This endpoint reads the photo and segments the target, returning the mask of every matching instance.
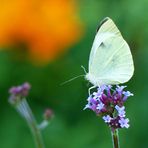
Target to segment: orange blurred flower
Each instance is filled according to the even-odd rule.
[[[19,43],[25,43],[27,46],[29,54],[31,59],[41,62],[46,62],[53,59],[60,53],[64,51],[70,45],[78,40],[82,32],[82,28],[80,22],[76,13],[76,3],[72,0],[0,0],[0,45],[1,47],[5,46],[9,46],[16,45]]]

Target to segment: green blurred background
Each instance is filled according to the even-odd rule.
[[[93,112],[88,110],[82,111],[86,103],[88,86],[88,82],[81,78],[79,78],[71,82],[61,86],[60,84],[65,81],[78,75],[84,74],[84,72],[80,66],[82,65],[87,68],[88,62],[89,54],[95,34],[95,31],[98,24],[104,17],[109,16],[114,20],[126,40],[130,45],[133,56],[135,67],[135,72],[133,78],[125,85],[128,85],[128,90],[134,93],[134,97],[132,97],[126,102],[127,116],[130,120],[130,127],[128,130],[124,129],[120,130],[120,140],[121,148],[148,148],[148,101],[147,97],[148,85],[148,48],[148,16],[147,18],[148,1],[146,0],[141,1],[129,0],[81,0],[76,2],[78,7],[77,12],[83,25],[83,33],[78,42],[72,45],[63,55],[49,63],[41,66],[36,65],[22,57],[18,58],[20,54],[18,50],[2,50],[0,53],[0,148],[33,148],[34,144],[29,130],[25,122],[18,114],[13,107],[9,104],[7,100],[9,96],[8,89],[12,86],[21,84],[26,81],[31,83],[32,87],[29,97],[27,99],[39,123],[42,119],[42,115],[46,107],[50,107],[54,110],[55,116],[50,125],[43,131],[43,135],[45,142],[47,148],[108,148],[112,147],[110,132],[108,128],[100,118],[97,118]]]

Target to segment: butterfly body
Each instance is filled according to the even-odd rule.
[[[86,79],[91,82],[94,86],[109,85],[109,84],[113,85],[127,82],[132,76],[134,71],[134,68],[133,61],[130,49],[128,45],[124,39],[123,38],[120,32],[114,23],[110,18],[106,18],[106,19],[101,25],[95,37],[92,48],[90,53],[89,62],[89,71],[86,75]]]

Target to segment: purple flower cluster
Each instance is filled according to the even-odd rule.
[[[19,86],[14,86],[9,89],[10,96],[9,101],[10,103],[15,104],[19,102],[21,98],[23,98],[27,96],[28,96],[29,91],[31,87],[29,83],[28,84],[27,82]]]
[[[124,103],[127,99],[129,96],[133,96],[133,94],[128,91],[124,91],[124,88],[127,86],[118,86],[118,84],[114,90],[111,85],[106,85],[108,86],[102,86],[97,89],[97,92],[93,92],[87,99],[88,103],[85,107],[84,109],[89,109],[95,112],[97,114],[95,115],[101,116],[105,123],[107,123],[112,129],[123,128],[128,128],[129,126],[129,119],[125,117],[125,108]]]

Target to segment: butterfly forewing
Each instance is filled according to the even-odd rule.
[[[116,26],[111,19],[108,18],[107,21],[104,22],[100,28],[97,33],[91,50],[89,62],[89,71],[88,75],[92,76],[87,78],[94,84],[94,80],[95,81],[95,85],[110,84],[117,84],[126,82],[132,77],[134,69],[132,56],[128,45],[121,35],[120,32]],[[93,76],[93,81],[92,79]]]

